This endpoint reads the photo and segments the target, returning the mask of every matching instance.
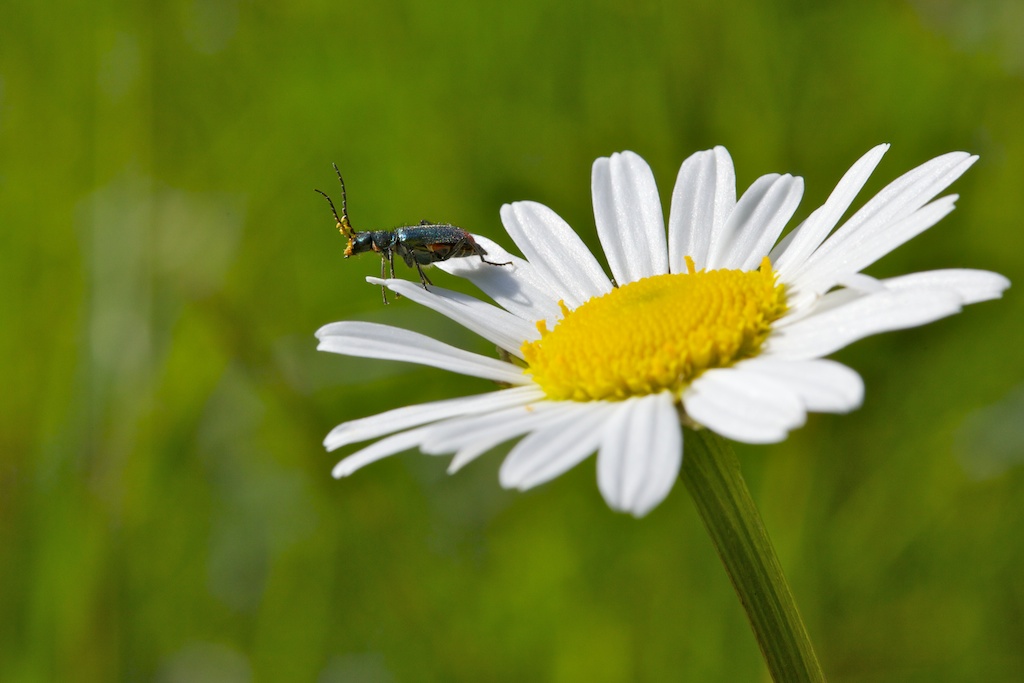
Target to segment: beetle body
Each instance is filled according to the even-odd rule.
[[[350,224],[347,213],[347,202],[344,183],[336,164],[335,168],[342,188],[342,212],[340,218],[328,194],[318,190],[329,202],[339,230],[348,241],[344,254],[346,258],[371,251],[381,255],[381,278],[394,276],[394,254],[401,257],[408,267],[415,267],[425,290],[430,283],[422,267],[454,258],[478,256],[482,262],[492,265],[511,265],[511,263],[498,263],[486,260],[487,251],[478,244],[469,232],[453,224],[435,223],[424,220],[419,225],[403,226],[390,230],[356,231]],[[388,304],[386,289],[382,287],[383,303]]]

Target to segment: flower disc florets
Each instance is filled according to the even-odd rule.
[[[617,400],[669,390],[678,394],[706,369],[728,366],[757,354],[774,321],[786,312],[784,285],[778,284],[767,257],[758,271],[746,271],[726,269],[695,272],[692,260],[687,259],[689,272],[647,277],[590,300],[570,313],[563,305],[564,318],[551,330],[539,322],[541,339],[522,345],[529,372],[551,400]]]

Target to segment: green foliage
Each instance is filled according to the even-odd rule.
[[[864,195],[916,164],[952,148],[977,152],[982,160],[953,189],[963,195],[955,214],[875,267],[879,275],[946,267],[987,267],[1024,283],[1022,24],[1012,2],[701,2],[488,3],[171,1],[46,4],[15,0],[0,7],[0,506],[0,680],[588,681],[757,680],[765,675],[753,637],[683,486],[641,522],[610,512],[597,493],[592,460],[540,490],[515,495],[498,488],[497,453],[448,478],[444,460],[404,454],[336,483],[319,441],[338,422],[405,404],[489,390],[485,383],[432,370],[316,354],[312,332],[329,320],[362,319],[402,324],[483,353],[486,343],[404,299],[382,308],[379,289],[361,281],[379,268],[373,258],[342,260],[343,242],[316,187],[334,192],[333,161],[345,172],[352,222],[362,230],[430,219],[457,224],[509,244],[497,216],[502,202],[531,198],[553,207],[597,247],[589,196],[590,165],[595,157],[630,148],[649,159],[666,199],[680,162],[693,151],[724,143],[735,157],[741,190],[763,172],[791,172],[808,178],[801,218],[822,201],[849,164],[878,141],[894,145]],[[863,341],[838,355],[867,380],[866,406],[849,417],[816,416],[782,445],[737,450],[828,677],[834,681],[1018,680],[1023,678],[1024,436],[1012,423],[1024,376],[1021,296],[1012,288],[1005,299],[924,328]]]

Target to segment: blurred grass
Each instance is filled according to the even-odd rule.
[[[502,202],[528,198],[550,204],[596,247],[589,193],[590,162],[613,151],[633,148],[652,163],[665,197],[684,156],[720,143],[733,152],[741,190],[763,172],[792,172],[808,178],[800,218],[822,201],[851,162],[878,141],[894,145],[864,195],[913,166],[951,148],[977,152],[982,160],[953,189],[962,196],[955,214],[875,267],[877,275],[944,267],[988,267],[1022,283],[1024,21],[1012,0],[806,3],[460,3],[442,11],[425,2],[248,4],[230,0],[34,4],[16,0],[0,7],[0,492],[0,681],[760,680],[765,674],[739,606],[682,488],[643,522],[610,513],[596,492],[592,460],[540,490],[514,495],[498,488],[496,454],[449,479],[442,460],[404,454],[337,483],[319,441],[336,422],[404,404],[488,390],[484,383],[431,370],[316,355],[312,333],[323,322],[352,318],[392,322],[486,353],[486,343],[404,300],[382,309],[377,290],[361,280],[378,269],[372,257],[347,262],[318,188],[335,192],[331,161],[344,170],[356,227],[382,227],[428,218],[453,222],[506,243],[496,211]],[[739,451],[831,681],[1019,680],[1024,677],[1023,436],[1014,425],[1024,373],[1021,297],[1012,288],[1005,299],[924,328],[865,340],[837,355],[866,377],[867,404],[851,417],[816,416],[782,445]]]

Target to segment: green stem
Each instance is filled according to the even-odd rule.
[[[738,462],[728,441],[708,430],[691,431],[686,429],[682,478],[698,509],[743,606],[773,680],[777,683],[804,682],[823,683],[825,679],[769,538],[741,474]]]

